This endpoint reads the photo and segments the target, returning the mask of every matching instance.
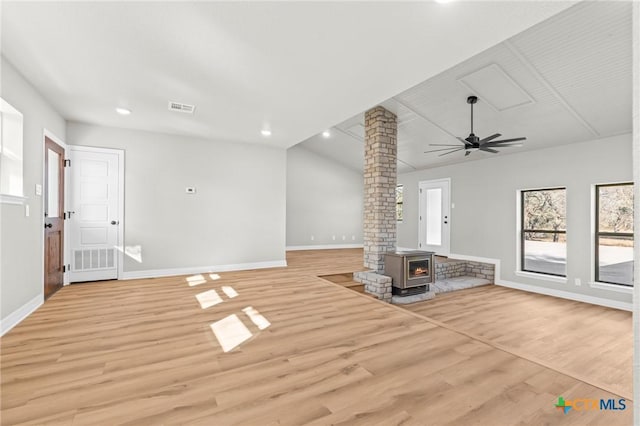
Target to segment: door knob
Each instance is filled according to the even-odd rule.
[[[46,224],[43,226],[46,228],[52,228],[53,225],[50,223]]]
[[[111,225],[115,225],[119,224],[119,221],[113,220],[109,223],[111,223]]]

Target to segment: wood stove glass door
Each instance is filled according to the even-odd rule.
[[[419,220],[419,249],[428,251],[432,251],[439,255],[449,256],[450,210],[450,179],[442,179],[444,180],[424,181],[419,183],[419,203],[420,207]]]

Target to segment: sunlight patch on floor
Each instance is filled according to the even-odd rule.
[[[218,340],[224,352],[229,352],[253,336],[249,330],[235,314],[233,314],[209,325]]]
[[[238,294],[233,287],[227,286],[223,286],[222,289],[226,296],[230,298],[234,298],[238,296]]]
[[[189,286],[194,286],[202,284],[207,282],[203,275],[199,274],[198,275],[194,275],[186,278],[187,282],[188,282]]]
[[[249,306],[242,310],[260,330],[265,329],[271,325],[271,323],[253,307]]]
[[[214,289],[197,294],[196,297],[202,309],[206,309],[216,305],[223,302],[222,298],[218,294]]]

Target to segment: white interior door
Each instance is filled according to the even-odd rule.
[[[79,147],[71,147],[70,193],[69,230],[71,267],[69,277],[71,282],[118,279],[118,257],[117,250],[121,222],[119,205],[120,157],[117,151],[102,149],[93,150]]]
[[[444,179],[442,180],[424,181],[419,183],[419,249],[428,251],[432,251],[439,255],[448,256],[450,251],[450,179]]]

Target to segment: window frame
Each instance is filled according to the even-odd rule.
[[[2,168],[2,163],[5,163],[5,158],[10,159],[10,155],[6,154],[7,148],[6,149],[7,142],[4,138],[6,116],[10,117],[14,115],[19,123],[19,138],[17,146],[13,147],[17,149],[13,155],[19,164],[20,173],[19,180],[19,191],[14,191],[2,192],[3,188],[0,187],[0,204],[12,204],[19,205],[23,204],[26,199],[25,194],[24,167],[25,163],[24,156],[24,114],[7,101],[4,97],[0,97],[0,132],[4,133],[0,137],[0,168]]]
[[[597,283],[618,286],[625,288],[633,288],[634,284],[617,283],[608,281],[603,281],[599,279],[600,270],[599,255],[599,243],[600,237],[631,237],[634,242],[635,229],[633,233],[600,232],[600,194],[599,189],[602,187],[633,186],[634,182],[624,182],[620,183],[595,184],[595,206],[594,223],[595,227],[594,232],[594,282]]]
[[[550,188],[543,188],[520,190],[520,239],[520,272],[543,275],[553,277],[558,277],[564,279],[568,278],[566,274],[555,274],[547,272],[537,271],[525,269],[525,237],[526,233],[538,232],[541,233],[564,234],[566,239],[567,232],[566,229],[561,231],[548,230],[528,229],[525,228],[525,193],[531,192],[550,191],[562,190],[565,191],[565,224],[566,222],[566,195],[567,187],[552,187]]]
[[[396,210],[396,222],[399,223],[403,223],[404,213],[404,185],[402,184],[396,184],[395,190],[396,198],[395,202]],[[402,202],[398,202],[398,198],[397,196],[398,192],[398,188],[401,188],[402,198]],[[400,209],[402,213],[401,218],[398,218],[398,207],[400,204]]]

